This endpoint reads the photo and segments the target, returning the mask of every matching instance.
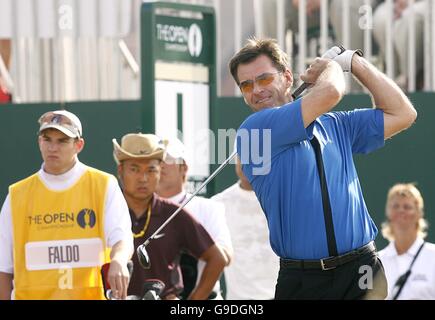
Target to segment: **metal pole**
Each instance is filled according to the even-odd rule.
[[[222,65],[221,40],[222,42],[221,35],[221,8],[220,3],[222,3],[218,0],[213,0],[214,7],[215,11],[216,29],[216,73],[217,81],[216,79],[217,89],[217,95],[220,96],[222,95]]]
[[[424,91],[430,91],[431,87],[431,63],[432,61],[430,53],[431,49],[430,33],[431,31],[430,27],[431,25],[430,18],[431,18],[429,9],[432,7],[430,5],[431,1],[429,0],[425,0],[426,5],[426,9],[424,15],[424,72]],[[432,39],[434,36],[432,34]]]
[[[373,9],[371,5],[371,0],[364,0],[365,8],[366,8],[368,12],[364,12],[368,15],[369,21],[367,21],[367,24],[364,29],[364,55],[367,60],[370,61],[372,60],[372,40],[373,18]]]
[[[236,53],[241,48],[242,36],[242,7],[241,0],[235,0],[234,3],[234,47]],[[235,84],[234,89],[235,96],[241,96],[241,92],[237,86]]]
[[[253,6],[254,12],[255,36],[259,37],[263,37],[264,35],[264,24],[262,10],[262,5],[263,1],[268,1],[266,0],[254,0]],[[214,0],[217,2],[220,0]]]
[[[306,56],[306,50],[307,32],[306,27],[307,29],[306,12],[306,0],[300,0],[299,3],[298,14],[299,36],[299,41],[298,46],[299,44],[298,61],[298,69],[299,75],[303,74],[305,70]]]
[[[350,48],[349,44],[350,42],[350,34],[349,30],[350,22],[350,5],[349,0],[343,0],[343,8],[342,23],[342,27],[343,41],[342,45],[346,48]]]
[[[328,0],[321,0],[320,7],[320,51],[322,52],[326,52],[327,48],[328,32]]]
[[[416,89],[416,64],[415,33],[415,17],[414,0],[408,0],[408,7],[410,11],[410,15],[408,27],[409,28],[408,39],[408,91],[413,93]]]
[[[350,31],[349,33],[350,27],[350,4],[349,0],[343,0],[343,6],[342,27],[343,41],[342,45],[346,48],[350,48]],[[350,91],[350,83],[351,75],[350,73],[346,73],[344,74],[345,78],[345,81],[347,90],[345,91]]]
[[[387,21],[386,26],[386,72],[388,76],[392,79],[394,79],[395,75],[394,68],[394,63],[393,40],[393,0],[386,0],[387,11],[386,20]]]
[[[10,93],[14,93],[14,83],[6,66],[1,56],[0,57],[0,76],[2,76],[4,81],[4,83],[7,89]]]
[[[432,76],[432,91],[435,91],[435,62],[433,61],[433,57],[435,57],[435,41],[431,41],[432,45],[432,50],[431,59],[432,68],[431,72]],[[433,39],[435,36],[435,5],[432,0],[431,3],[431,38]],[[430,70],[427,71],[430,72]]]
[[[280,47],[284,48],[285,42],[285,33],[286,29],[285,16],[285,1],[283,0],[277,0],[276,6],[277,26],[277,40]]]

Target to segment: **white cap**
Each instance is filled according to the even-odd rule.
[[[175,160],[182,160],[186,161],[186,150],[184,144],[177,138],[172,138],[168,139],[163,139],[166,144],[166,153],[169,157],[174,159]]]
[[[80,138],[82,135],[82,126],[80,121],[78,117],[74,114],[68,111],[64,110],[57,110],[55,111],[51,111],[44,114],[40,117],[38,121],[40,125],[39,133],[47,129],[51,128],[56,129],[62,132],[68,136],[72,138]]]

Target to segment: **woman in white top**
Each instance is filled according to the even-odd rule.
[[[435,245],[424,241],[426,235],[427,223],[424,218],[424,201],[418,189],[412,184],[396,184],[390,189],[387,197],[386,212],[387,221],[383,223],[382,235],[391,242],[387,247],[378,253],[384,266],[388,284],[388,299],[410,300],[411,299],[435,299]],[[402,281],[397,280],[404,274],[410,269],[409,275],[400,289],[402,283],[405,277],[402,277]]]

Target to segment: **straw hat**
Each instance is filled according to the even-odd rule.
[[[112,139],[113,144],[114,148],[113,154],[116,162],[118,164],[122,161],[128,159],[151,159],[164,160],[166,155],[166,146],[164,142],[160,138],[153,134],[148,134],[136,133],[134,134],[128,134],[122,137],[121,144],[120,146],[116,140],[117,139]]]

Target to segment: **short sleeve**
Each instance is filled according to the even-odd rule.
[[[13,231],[10,195],[8,194],[1,209],[0,214],[0,271],[5,273],[12,274],[14,273],[13,266]]]
[[[345,127],[350,139],[352,147],[352,153],[356,153],[365,154],[381,148],[384,144],[384,114],[382,110],[378,109],[357,109],[349,112],[340,112],[336,113],[342,121]]]

